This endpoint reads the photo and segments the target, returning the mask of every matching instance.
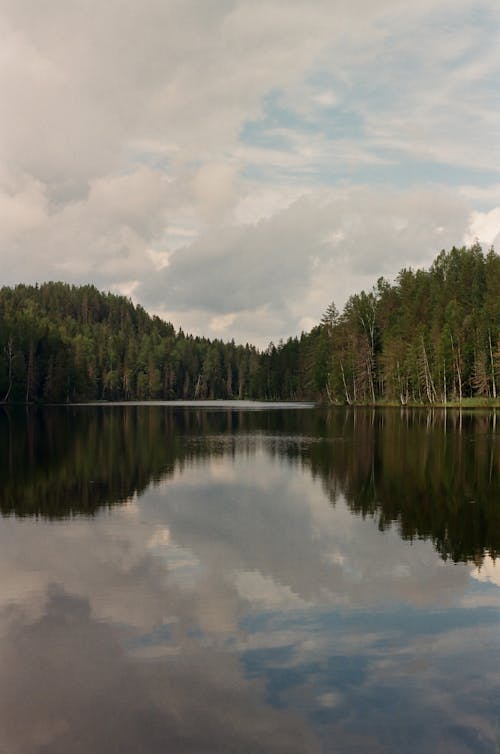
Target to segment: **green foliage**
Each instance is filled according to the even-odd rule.
[[[59,402],[97,400],[129,400],[257,397],[262,387],[255,379],[258,357],[256,349],[251,346],[238,346],[186,335],[156,316],[152,317],[125,297],[102,293],[92,286],[79,287],[50,282],[39,286],[21,286],[0,288],[0,402]]]

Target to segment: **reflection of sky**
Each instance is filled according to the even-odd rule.
[[[332,507],[319,482],[307,470],[268,453],[266,443],[254,439],[251,450],[194,462],[123,507],[97,516],[60,522],[3,519],[0,526],[0,563],[4,586],[0,598],[0,750],[15,754],[27,752],[93,752],[116,751],[235,752],[494,752],[499,733],[500,676],[496,661],[500,647],[500,571],[489,557],[478,567],[443,563],[429,542],[403,542],[394,530],[379,532],[372,522],[352,515],[341,498]]]

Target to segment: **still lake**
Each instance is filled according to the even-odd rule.
[[[500,560],[494,561],[500,550],[500,421],[494,413],[394,410],[353,410],[223,403],[214,405],[122,405],[0,410],[0,753],[7,754],[302,754],[329,753],[454,754],[500,752]]]

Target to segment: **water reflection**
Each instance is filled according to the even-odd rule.
[[[493,416],[384,412],[303,411],[253,412],[103,407],[0,414],[1,476],[0,566],[3,578],[0,599],[0,750],[14,754],[134,752],[291,752],[496,752],[500,703],[500,673],[494,660],[500,649],[500,575],[495,562],[499,475],[497,436]],[[465,516],[472,533],[462,526],[460,512]]]
[[[0,736],[5,752],[97,753],[106,752],[214,752],[289,752],[298,753],[318,751],[304,725],[293,716],[266,705],[258,683],[246,681],[235,656],[215,650],[207,652],[188,640],[177,646],[177,655],[141,663],[124,650],[116,628],[95,619],[88,601],[51,589],[43,615],[29,623],[22,615],[12,620],[2,644],[2,679],[0,689],[2,731]]]
[[[395,524],[404,539],[430,538],[443,558],[480,563],[485,552],[496,558],[500,544],[500,442],[495,413],[468,413],[453,411],[252,411],[122,406],[92,408],[75,407],[23,412],[0,411],[0,511],[5,515],[63,518],[75,514],[89,514],[125,500],[200,459],[211,457],[234,457],[236,453],[255,453],[258,442],[265,440],[266,451],[310,470],[314,478],[320,478],[333,505],[342,496],[354,513],[374,518],[381,531]]]

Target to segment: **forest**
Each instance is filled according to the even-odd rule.
[[[185,334],[122,296],[100,292],[92,285],[76,286],[58,282],[0,288],[0,403],[77,402],[94,400],[215,399],[310,400],[333,404],[373,404],[388,401],[405,405],[458,403],[475,396],[496,401],[500,387],[500,258],[492,248],[485,254],[479,244],[440,252],[428,270],[402,269],[392,283],[381,277],[372,289],[352,295],[340,312],[332,301],[319,324],[310,331],[260,350],[255,347]]]

